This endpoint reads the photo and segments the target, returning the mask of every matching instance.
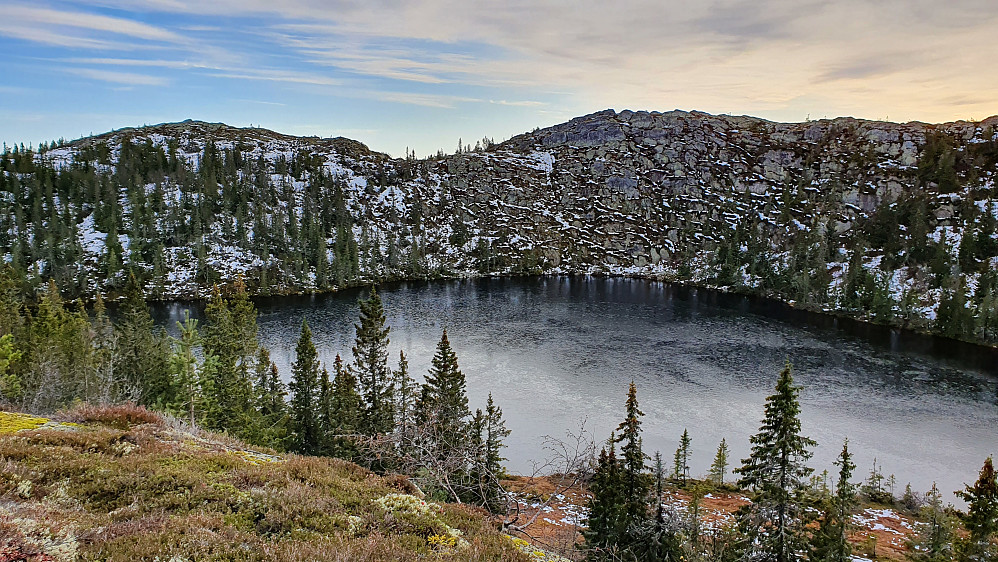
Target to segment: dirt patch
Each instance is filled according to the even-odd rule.
[[[517,535],[540,547],[568,556],[579,553],[574,547],[583,543],[581,531],[585,528],[589,495],[585,487],[558,494],[557,484],[560,478],[556,477],[514,477],[502,482],[515,502],[519,516],[514,518],[514,525],[523,525],[536,513],[540,511],[534,523]],[[890,509],[865,508],[851,517],[851,522],[854,527],[849,536],[855,556],[871,559],[904,560],[908,551],[908,544],[916,535],[916,523],[912,518]],[[751,502],[742,492],[715,490],[704,495],[700,500],[699,517],[703,530],[725,529],[735,524],[737,510]],[[666,509],[678,514],[688,514],[692,497],[688,490],[671,488],[664,491],[662,502]]]

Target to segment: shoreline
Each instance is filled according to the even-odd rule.
[[[570,279],[604,279],[635,280],[659,283],[684,291],[688,296],[699,298],[701,290],[708,298],[706,304],[741,310],[746,313],[837,331],[895,351],[930,355],[959,363],[998,378],[998,345],[950,338],[922,329],[904,325],[879,323],[858,317],[845,311],[824,309],[814,306],[799,306],[795,303],[775,296],[762,294],[749,288],[719,286],[687,280],[675,280],[662,275],[631,273],[607,273],[469,274],[414,278],[401,277],[382,280],[370,280],[360,283],[318,291],[285,292],[263,295],[254,293],[250,298],[256,303],[273,299],[299,299],[320,298],[344,292],[355,291],[371,285],[388,286],[404,283],[426,283],[471,280],[509,280],[565,278]],[[175,298],[147,298],[146,303],[163,305],[175,303],[202,307],[207,298],[187,295]]]

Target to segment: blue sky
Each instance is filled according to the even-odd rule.
[[[998,113],[998,38],[998,3],[993,0],[847,0],[843,1],[785,0],[621,1],[509,0],[503,2],[355,0],[99,0],[95,2],[0,2],[0,139],[8,143],[70,138],[122,127],[194,118],[240,126],[257,125],[291,134],[351,137],[399,157],[410,147],[420,156],[489,136],[496,140],[602,109],[699,110],[795,121],[843,115],[933,122],[983,118]]]

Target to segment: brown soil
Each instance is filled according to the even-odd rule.
[[[562,497],[555,497],[545,507],[541,507],[557,490],[558,477],[512,477],[502,483],[518,499],[519,515],[513,524],[524,524],[539,509],[544,510],[523,533],[513,533],[542,548],[571,557],[574,545],[582,543],[581,531],[584,527],[578,520],[578,515],[584,512],[589,499],[588,491],[577,489],[562,493]],[[904,560],[908,549],[907,544],[915,535],[913,519],[888,509],[869,508],[858,512],[853,519],[854,529],[849,538],[853,546],[854,555],[877,560]],[[700,519],[705,528],[724,528],[734,523],[736,511],[750,501],[740,492],[712,491],[700,501]],[[687,490],[667,489],[663,496],[663,503],[667,508],[684,511],[688,508],[691,496]]]

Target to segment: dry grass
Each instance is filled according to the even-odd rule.
[[[80,423],[97,423],[121,429],[126,429],[131,426],[145,424],[159,424],[164,420],[160,415],[145,408],[134,404],[110,405],[91,405],[83,404],[70,409],[61,416],[69,421]]]
[[[417,560],[429,557],[458,560],[527,560],[482,512],[457,505],[442,505],[429,525],[383,509],[376,500],[389,494],[416,491],[402,476],[379,477],[354,464],[339,460],[292,455],[273,457],[254,452],[244,444],[207,433],[181,432],[156,414],[135,406],[81,407],[61,415],[82,425],[27,429],[0,437],[0,549],[0,560],[46,560],[48,556],[87,560],[168,560],[176,554],[187,560]],[[461,547],[435,545],[429,538],[443,529],[456,529],[463,540]]]

